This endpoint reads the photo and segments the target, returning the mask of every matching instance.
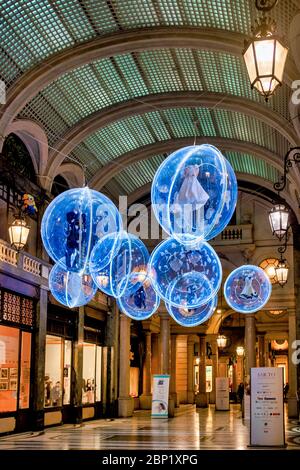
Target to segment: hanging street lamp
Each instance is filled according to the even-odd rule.
[[[280,241],[286,236],[289,228],[289,209],[283,204],[276,204],[269,213],[269,220],[271,228],[272,234],[277,236]]]
[[[263,13],[261,18],[256,21],[256,26],[252,28],[253,36],[249,41],[245,41],[245,47],[243,52],[243,56],[251,84],[251,88],[255,88],[260,94],[264,96],[266,101],[274,94],[276,89],[282,85],[283,76],[285,64],[288,52],[288,48],[283,43],[281,39],[276,34],[276,22],[265,15],[277,4],[277,0],[256,0],[255,3],[256,8]]]
[[[218,347],[218,348],[222,349],[226,347],[227,341],[227,340],[226,336],[222,335],[218,335],[217,339],[216,339]]]
[[[22,250],[25,246],[27,242],[30,230],[30,228],[27,224],[25,218],[25,217],[20,214],[14,216],[14,220],[8,229],[11,246],[12,246],[18,251]]]
[[[237,356],[244,356],[244,347],[242,346],[238,346],[236,349]]]
[[[285,259],[281,258],[281,259],[279,262],[277,267],[275,268],[277,280],[277,282],[282,288],[287,282],[288,278],[289,268]]]

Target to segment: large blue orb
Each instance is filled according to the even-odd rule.
[[[206,236],[206,240],[209,240],[215,237],[224,230],[230,221],[234,212],[236,206],[238,194],[238,188],[236,176],[232,167],[229,162],[225,158],[227,173],[227,187],[224,198],[224,204],[222,210],[218,214],[216,218],[215,223],[208,235]]]
[[[219,258],[213,248],[207,242],[201,242],[191,245],[183,245],[173,238],[169,238],[158,245],[153,252],[149,261],[149,274],[151,278],[153,286],[159,296],[166,302],[176,307],[195,308],[207,303],[211,298],[215,296],[220,287],[222,278],[222,268]]]
[[[225,159],[218,149],[210,145],[205,144],[186,147],[172,153],[159,167],[154,178],[151,190],[152,205],[156,218],[164,230],[170,235],[182,243],[196,242],[206,239],[216,223],[217,218],[221,212],[225,203],[227,187],[227,169]]]
[[[96,294],[97,288],[89,274],[82,274],[66,271],[57,263],[52,267],[49,278],[49,286],[52,294],[58,302],[70,308],[82,306],[88,303],[94,296]]]
[[[224,294],[226,301],[231,308],[238,312],[246,314],[255,312],[263,308],[268,301],[272,290],[271,282],[265,272],[259,267],[252,265],[244,265],[234,270],[227,278],[224,285]]]
[[[127,290],[123,296],[118,299],[118,304],[121,311],[122,312],[131,318],[135,320],[144,320],[150,318],[154,314],[158,307],[160,303],[160,298],[154,290],[152,286],[151,281],[147,275],[144,280],[134,292]]]
[[[115,205],[104,195],[86,187],[73,189],[64,192],[54,199],[49,205],[46,210],[42,220],[41,233],[44,246],[50,257],[68,271],[82,273],[87,272],[90,253],[96,242],[106,234],[113,232],[118,232],[122,227],[122,222],[121,217]]]
[[[207,321],[211,317],[215,310],[217,305],[217,296],[214,296],[209,302],[199,307],[190,309],[183,306],[179,308],[166,303],[167,310],[172,318],[179,324],[186,327],[194,327],[199,325]]]
[[[92,251],[89,265],[89,269],[94,281],[100,290],[106,294],[118,298],[124,295],[126,291],[133,292],[140,287],[140,282],[144,281],[147,271],[147,265],[149,257],[149,253],[143,242],[135,236],[124,231],[120,231],[122,232],[109,234],[98,241]]]

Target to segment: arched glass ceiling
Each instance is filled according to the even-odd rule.
[[[153,181],[153,178],[156,171],[161,162],[166,158],[166,155],[159,154],[146,160],[135,163],[122,170],[116,175],[114,179],[119,185],[125,194],[128,195],[144,185]],[[275,168],[264,161],[250,154],[244,154],[237,152],[224,152],[224,154],[228,159],[237,173],[243,173],[258,176],[273,183],[279,179],[279,173]]]
[[[197,136],[207,136],[207,141],[214,136],[240,140],[256,144],[268,149],[276,154],[284,155],[289,147],[287,140],[263,122],[242,113],[219,109],[197,108],[176,108],[160,111],[155,111],[117,121],[108,126],[101,129],[87,138],[84,142],[76,147],[71,155],[87,167],[87,179],[92,176],[104,165],[125,153],[155,142],[191,136],[191,144],[193,143],[194,127],[195,119],[199,122],[197,129]]]
[[[248,34],[256,13],[253,0],[203,0],[199,1],[189,0],[120,0],[3,0],[1,4],[1,38],[0,61],[1,78],[9,85],[24,72],[50,55],[88,40],[119,31],[160,26],[191,26],[205,28],[216,28]],[[298,8],[296,0],[279,1],[273,15],[278,23],[279,34],[287,36],[289,23]]]
[[[243,97],[253,100],[273,109],[287,119],[289,119],[288,103],[291,90],[284,84],[267,105],[261,96],[251,89],[246,71],[241,57],[237,57],[226,53],[202,50],[178,49],[162,49],[122,55],[102,59],[74,70],[65,74],[48,86],[28,103],[21,113],[22,117],[33,119],[41,123],[47,132],[50,146],[57,142],[69,128],[92,113],[120,102],[139,98],[151,94],[186,91],[212,92]]]

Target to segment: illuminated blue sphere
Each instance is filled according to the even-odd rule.
[[[143,282],[147,273],[147,266],[149,255],[147,248],[141,240],[134,235],[121,231],[122,232],[109,234],[100,239],[92,250],[89,266],[89,270],[95,283],[101,291],[108,295],[119,298],[127,292],[131,293],[138,289],[141,282]]]
[[[209,302],[199,307],[193,308],[187,308],[183,306],[179,308],[166,303],[166,307],[171,317],[179,324],[185,327],[194,327],[199,325],[207,321],[211,317],[215,310],[217,305],[217,296],[214,296]]]
[[[222,268],[219,258],[213,248],[206,242],[201,242],[191,245],[183,245],[173,238],[169,238],[158,245],[153,252],[149,261],[149,273],[153,286],[157,293],[165,302],[177,307],[194,308],[202,306],[215,296],[220,287],[222,278]]]
[[[205,144],[186,147],[178,150],[173,153],[161,164],[156,173],[152,184],[151,193],[152,206],[156,217],[163,229],[170,235],[182,243],[190,243],[205,240],[215,225],[224,205],[227,188],[227,171],[226,162],[222,154],[216,147]]]
[[[89,274],[80,274],[64,270],[58,263],[52,267],[49,277],[49,285],[51,293],[58,302],[70,308],[82,306],[88,303],[93,298],[97,291],[97,287]]]
[[[224,294],[226,301],[231,308],[238,312],[246,314],[255,312],[263,308],[270,298],[272,287],[269,279],[263,269],[253,265],[244,265],[234,270],[227,278],[224,285]]]
[[[238,193],[238,188],[236,176],[232,167],[226,158],[225,160],[227,172],[227,188],[224,197],[224,204],[222,210],[218,214],[216,218],[215,223],[208,235],[206,236],[206,240],[209,240],[215,237],[224,230],[230,221],[235,210],[237,201]]]
[[[117,232],[122,229],[122,222],[121,217],[115,205],[104,195],[86,187],[73,189],[64,192],[57,197],[50,203],[45,212],[42,220],[41,233],[44,246],[48,254],[54,261],[59,263],[65,270],[80,273],[87,273],[90,254],[92,249],[99,239],[105,235],[112,232]]]
[[[138,288],[133,292],[127,290],[123,296],[118,299],[118,304],[120,311],[135,320],[144,320],[150,318],[154,314],[158,307],[160,303],[160,298],[154,290],[152,286],[151,282],[148,276],[144,277],[144,282],[140,282]]]

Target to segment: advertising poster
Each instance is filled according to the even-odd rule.
[[[169,383],[170,375],[153,375],[153,382],[152,405],[152,409],[151,416],[155,418],[168,418],[168,409],[169,387]]]
[[[212,374],[212,367],[211,365],[207,365],[206,368],[206,392],[208,393],[212,392],[212,383],[213,379]]]
[[[229,409],[229,378],[225,377],[217,377],[216,380],[216,410],[224,411],[228,411]]]
[[[284,423],[283,387],[283,368],[251,368],[251,399],[250,444],[253,446],[285,446]]]

